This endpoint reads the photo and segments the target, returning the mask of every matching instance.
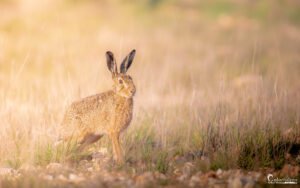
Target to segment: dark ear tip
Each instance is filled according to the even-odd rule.
[[[136,52],[136,50],[134,49],[130,52],[130,56],[135,56]]]
[[[110,56],[113,56],[113,53],[111,51],[107,51],[106,54],[106,55]]]

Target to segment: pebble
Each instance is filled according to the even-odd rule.
[[[136,178],[136,185],[142,187],[146,187],[150,185],[154,182],[155,179],[153,173],[151,172],[146,172],[140,175]]]
[[[59,180],[64,181],[68,181],[68,180],[64,175],[60,174],[57,178]]]
[[[92,154],[92,159],[95,159],[93,160],[98,159],[99,159],[107,157],[108,153],[108,149],[103,147],[101,148],[97,151]]]
[[[182,175],[177,178],[178,181],[183,182],[187,180],[188,180],[189,177],[185,174]]]
[[[189,186],[193,187],[200,184],[201,182],[200,175],[196,175],[198,174],[194,175],[190,178]]]
[[[81,176],[79,176],[75,174],[71,173],[70,175],[69,173],[69,180],[75,183],[78,183],[85,180],[85,178]]]
[[[242,188],[243,186],[241,185],[243,185],[240,177],[235,177],[231,179],[229,179],[228,183],[228,187],[235,188]]]
[[[167,179],[166,175],[163,174],[157,171],[154,173],[154,175],[156,179],[165,180]]]
[[[194,165],[190,162],[186,162],[184,165],[182,171],[184,176],[185,175],[187,177],[191,176],[192,172],[194,169]]]
[[[63,164],[57,163],[51,163],[47,165],[46,169],[51,170],[61,170],[63,166],[61,165]]]
[[[53,176],[49,175],[45,175],[41,177],[46,180],[51,181],[54,179]]]

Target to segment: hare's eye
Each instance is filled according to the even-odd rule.
[[[119,84],[123,84],[123,80],[119,79]]]

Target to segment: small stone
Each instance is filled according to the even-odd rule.
[[[142,174],[136,178],[136,182],[137,186],[142,187],[147,187],[149,185],[153,184],[154,180],[155,180],[153,175],[154,174],[150,172],[146,172]]]
[[[85,180],[86,179],[82,177],[72,173],[70,174],[69,175],[69,180],[73,182],[78,183]]]
[[[173,175],[174,174],[178,176],[182,175],[181,171],[177,168],[173,171]]]
[[[91,167],[90,167],[86,169],[88,170],[86,171],[93,172],[93,168]]]
[[[199,172],[197,173],[190,178],[189,186],[193,187],[200,184],[201,183],[201,179],[200,176],[204,173],[201,172]]]
[[[59,180],[64,181],[68,181],[68,180],[64,175],[60,174],[57,178]]]
[[[167,179],[166,175],[165,175],[161,173],[156,171],[154,174],[155,178],[162,180],[166,180]]]
[[[104,147],[101,147],[98,151],[98,152],[104,154],[102,155],[107,155],[108,153],[108,149]]]
[[[51,163],[47,165],[46,169],[49,170],[56,170],[54,171],[58,170],[61,170],[63,166],[61,165],[63,164],[57,163]]]
[[[92,159],[96,159],[103,158],[107,156],[108,152],[107,148],[101,147],[103,148],[100,148],[96,153],[95,151],[92,155]]]
[[[182,175],[177,178],[178,181],[183,182],[187,180],[188,180],[188,176],[185,174]]]
[[[53,180],[53,176],[49,175],[45,175],[41,177],[46,180],[51,181]]]
[[[84,166],[88,164],[90,162],[87,160],[80,160],[79,164],[80,166]]]
[[[217,179],[213,178],[208,178],[208,183],[210,186],[218,184],[217,183]]]
[[[224,172],[220,169],[218,169],[216,173],[217,176],[219,176]]]
[[[244,188],[251,188],[255,187],[255,181],[251,180],[248,180],[245,185]]]
[[[186,162],[183,167],[182,171],[185,176],[189,177],[192,173],[192,172],[194,169],[194,165],[190,162]]]
[[[235,178],[230,179],[228,185],[228,187],[235,188],[239,188],[243,187],[242,184],[243,186],[241,179],[239,177],[235,177]]]

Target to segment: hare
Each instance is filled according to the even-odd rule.
[[[132,63],[136,52],[137,51],[133,50],[125,57],[120,66],[120,72],[118,72],[117,64],[114,57],[113,53],[109,51],[106,54],[107,66],[112,75],[113,83],[113,87],[111,90],[98,94],[93,95],[72,103],[67,109],[62,123],[63,129],[69,131],[69,132],[63,136],[63,140],[74,138],[79,141],[79,145],[78,149],[82,150],[87,146],[99,140],[104,135],[108,135],[112,141],[113,151],[113,159],[119,163],[124,163],[122,149],[120,143],[120,135],[129,125],[132,119],[133,107],[133,98],[136,92],[136,88],[131,76],[126,74]],[[71,125],[74,130],[70,131]]]

